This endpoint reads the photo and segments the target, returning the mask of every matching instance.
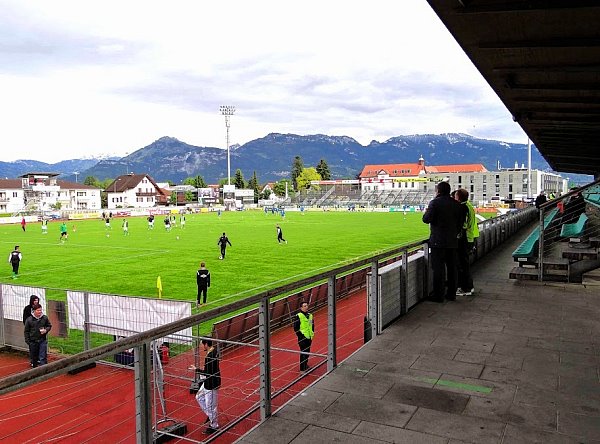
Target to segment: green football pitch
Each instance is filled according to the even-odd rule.
[[[234,212],[188,214],[184,230],[178,224],[169,233],[164,229],[163,216],[157,216],[154,230],[149,230],[145,217],[128,218],[130,236],[125,236],[121,227],[123,218],[115,218],[111,221],[112,229],[108,231],[101,219],[68,221],[68,241],[60,242],[59,220],[48,223],[48,234],[42,234],[40,223],[29,223],[24,233],[18,224],[0,226],[6,258],[15,245],[20,245],[23,257],[18,280],[11,279],[11,265],[5,262],[5,272],[0,274],[1,282],[44,287],[52,289],[67,289],[114,294],[157,297],[157,276],[161,278],[163,298],[194,301],[196,297],[196,271],[203,260],[211,273],[211,287],[208,294],[211,304],[219,305],[247,297],[260,291],[315,274],[357,259],[426,237],[429,227],[421,222],[421,213],[333,212],[287,212],[285,218],[260,211]],[[226,232],[232,244],[223,260],[219,260],[220,251],[217,242],[222,232]],[[287,243],[277,244],[276,224],[280,225]]]

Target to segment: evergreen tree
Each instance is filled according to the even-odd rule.
[[[331,178],[331,173],[329,169],[328,165],[325,159],[321,159],[319,163],[316,167],[316,172],[320,175],[322,180],[330,180]]]
[[[286,183],[287,185],[288,195],[293,193],[292,184],[290,180],[288,179],[284,179],[275,183],[273,191],[276,195],[280,197],[284,197],[286,194]]]
[[[254,170],[252,178],[249,180],[248,184],[248,188],[252,189],[254,192],[254,203],[258,203],[258,200],[260,196],[259,184],[258,179],[255,171]]]
[[[299,156],[295,156],[294,161],[292,166],[291,175],[292,184],[294,189],[297,190],[297,178],[302,172],[304,168],[303,159]]]
[[[243,189],[247,187],[246,186],[241,169],[237,169],[235,174],[234,183],[235,187],[239,189]]]

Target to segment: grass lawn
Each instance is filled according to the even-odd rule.
[[[5,272],[0,275],[2,282],[62,289],[85,290],[94,292],[155,297],[157,276],[161,277],[164,298],[193,301],[196,296],[195,272],[203,260],[211,273],[210,301],[228,303],[282,283],[311,275],[342,263],[427,236],[428,226],[421,222],[421,213],[388,213],[334,212],[287,212],[285,218],[260,211],[239,212],[209,213],[187,215],[185,230],[177,226],[166,233],[161,217],[156,218],[154,231],[148,230],[146,218],[129,218],[129,236],[124,236],[121,226],[122,219],[112,219],[112,230],[107,230],[102,220],[68,221],[69,237],[64,244],[59,241],[59,222],[49,222],[47,235],[42,234],[40,224],[28,224],[26,233],[17,225],[0,225],[6,257],[16,244],[20,245],[23,256],[19,277],[16,281],[11,280],[11,264],[5,263]],[[217,241],[222,232],[226,232],[233,246],[227,248],[226,258],[220,261]],[[279,222],[288,244],[277,244],[276,226]]]

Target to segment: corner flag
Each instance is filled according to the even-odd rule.
[[[158,292],[158,297],[161,298],[162,294],[162,288],[161,277],[159,276],[158,275],[156,285]]]

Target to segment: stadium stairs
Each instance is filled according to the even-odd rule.
[[[560,207],[564,208],[572,197],[573,191],[562,197],[549,202],[541,209],[545,212],[543,233],[540,237],[540,229],[539,224],[535,227],[527,238],[514,250],[512,255],[518,266],[513,268],[509,274],[510,279],[525,280],[535,280],[561,282],[582,283],[588,274],[600,268],[600,184],[596,182],[582,188],[581,192],[585,203],[584,212],[569,222],[563,224]],[[543,252],[540,256],[539,248],[541,243]]]

